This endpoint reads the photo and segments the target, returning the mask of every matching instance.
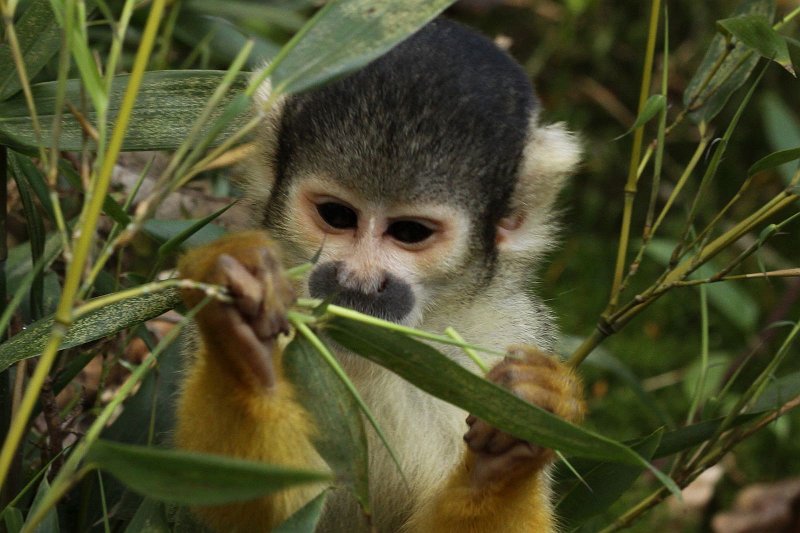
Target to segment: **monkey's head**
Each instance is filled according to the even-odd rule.
[[[551,208],[565,176],[574,169],[578,158],[577,142],[559,125],[538,125],[538,104],[527,76],[510,57],[485,38],[447,20],[436,20],[366,68],[313,91],[283,98],[267,112],[257,143],[260,150],[248,171],[247,190],[261,224],[283,243],[288,261],[305,262],[321,248],[321,256],[308,278],[307,295],[319,298],[333,297],[335,303],[407,325],[420,325],[427,311],[438,306],[467,305],[502,276],[504,284],[522,292],[526,272],[552,241]],[[263,103],[270,93],[267,83],[259,93]]]

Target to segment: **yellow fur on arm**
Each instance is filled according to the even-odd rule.
[[[219,357],[211,357],[201,348],[188,371],[177,409],[176,445],[183,449],[301,468],[325,469],[324,463],[315,450],[311,441],[313,426],[309,414],[297,403],[290,383],[281,379],[274,388],[268,391],[245,387],[224,369],[216,368]],[[303,485],[256,500],[213,507],[195,508],[195,512],[209,526],[220,532],[267,531],[284,520],[321,491],[321,486]]]
[[[473,454],[467,452],[447,482],[410,521],[408,531],[415,533],[495,533],[499,531],[506,533],[546,533],[554,530],[553,518],[545,470],[541,469],[531,475],[482,488],[475,488],[471,482],[470,473],[474,459]]]

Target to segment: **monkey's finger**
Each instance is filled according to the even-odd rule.
[[[226,280],[226,284],[234,297],[234,305],[244,316],[252,318],[258,315],[261,308],[263,290],[262,285],[257,278],[254,277],[247,268],[234,258],[227,254],[221,254],[217,259],[217,267]]]
[[[269,307],[262,305],[259,315],[251,321],[251,325],[257,337],[265,342],[274,339],[279,333],[289,333],[289,323],[285,313],[285,308],[281,305],[274,307]]]
[[[485,445],[484,449],[487,454],[498,455],[505,453],[518,443],[522,441],[503,431],[496,431]]]
[[[239,313],[234,308],[228,308],[223,310],[229,323],[230,341],[234,346],[227,352],[237,359],[234,362],[243,374],[241,377],[244,382],[250,382],[255,381],[260,387],[271,388],[276,383],[272,352],[275,346],[274,342],[265,342],[257,337],[251,325],[244,321]]]
[[[477,454],[471,475],[473,484],[480,488],[498,481],[502,481],[513,475],[518,476],[524,475],[525,471],[535,467],[537,463],[537,458],[531,446],[522,440],[516,443],[504,453],[499,455],[483,454]]]
[[[484,451],[487,444],[498,430],[484,421],[482,420],[477,420],[466,433],[463,438],[470,450],[477,453]]]

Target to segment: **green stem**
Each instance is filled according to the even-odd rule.
[[[633,206],[637,188],[639,165],[644,132],[644,124],[635,129],[627,180],[624,190],[624,206],[617,257],[609,307],[613,309],[617,305],[625,270],[626,259],[629,241]],[[653,61],[658,30],[658,24],[661,1],[657,0],[651,0],[651,13],[643,74],[639,98],[638,112],[640,115],[646,104],[650,90]]]
[[[75,448],[54,480],[50,489],[39,505],[32,510],[21,533],[36,531],[36,527],[46,514],[76,482],[92,469],[91,465],[79,466],[93,444],[100,438],[102,432],[123,401],[127,399],[150,371],[155,367],[161,354],[177,337],[185,325],[212,299],[207,296],[185,316],[183,320],[170,330],[159,343],[119,388],[111,400],[103,409],[87,431],[84,437],[76,444]]]
[[[104,199],[110,185],[111,175],[122,145],[145,68],[150,54],[166,0],[153,0],[152,5],[119,113],[116,125],[96,181],[96,187],[84,210],[73,253],[73,260],[68,266],[61,297],[56,312],[51,334],[27,387],[19,410],[0,452],[0,486],[5,479],[42,386],[54,362],[60,345],[73,319],[72,308],[95,236],[95,232],[102,209]]]

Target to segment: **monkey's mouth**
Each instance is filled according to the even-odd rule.
[[[400,323],[409,316],[415,306],[415,299],[411,286],[391,274],[387,273],[384,282],[378,290],[371,292],[367,292],[343,287],[339,282],[336,274],[337,268],[336,262],[320,265],[312,272],[308,282],[309,292],[312,297],[327,300],[336,305],[349,308],[374,317],[394,322]]]

